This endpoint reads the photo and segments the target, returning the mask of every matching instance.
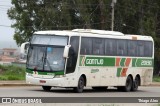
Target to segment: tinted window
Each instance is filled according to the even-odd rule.
[[[137,56],[137,41],[128,41],[128,56]]]
[[[148,41],[146,41],[144,45],[144,51],[145,49],[144,56],[147,57],[151,57],[152,55],[153,46],[152,42]]]
[[[106,38],[108,39],[102,38],[82,38],[81,47],[81,52],[79,52],[83,55],[100,55],[117,56],[132,56],[147,57],[151,57],[152,55],[153,47],[153,43],[150,41],[145,41],[129,40],[113,39]]]
[[[92,52],[94,56],[95,55],[104,55],[104,39],[95,38],[91,38],[94,40],[92,40],[93,48],[92,50],[94,51]]]
[[[73,37],[75,36],[71,37],[70,42],[71,46],[69,50],[69,58],[67,60],[67,64],[66,73],[73,73],[75,70],[76,65],[77,61],[78,54],[79,44],[79,37]]]
[[[49,35],[35,35],[32,37],[31,44],[36,44],[51,45],[59,45],[63,46],[67,45],[68,39],[68,37],[64,36],[57,36],[51,35],[53,36]]]
[[[117,40],[117,55],[122,56],[126,56],[127,54],[127,49],[126,42],[128,41],[124,40]]]
[[[105,54],[108,55],[112,56],[116,55],[116,40],[112,39],[105,39]]]
[[[82,38],[81,41],[81,50],[80,54],[85,55],[92,55],[92,39],[90,38]]]
[[[138,56],[142,56],[143,58],[144,54],[144,41],[137,41],[137,50]]]
[[[72,38],[71,36],[70,42],[71,46],[76,54],[77,55],[78,55],[79,43],[79,37],[75,36],[73,36]]]

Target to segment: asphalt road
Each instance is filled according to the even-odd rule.
[[[49,90],[48,92],[42,90],[41,86],[7,86],[9,87],[5,86],[7,87],[0,87],[0,97],[160,97],[160,86],[147,86],[139,87],[139,90],[135,92],[125,92],[117,91],[117,89],[112,87],[113,88],[108,88],[108,90],[106,91],[97,91],[93,90],[90,88],[84,88],[86,89],[82,92],[84,93],[74,93],[72,89],[58,88],[52,88],[50,92]]]
[[[160,100],[160,86],[151,86],[139,87],[139,90],[135,92],[121,92],[114,88],[108,88],[108,90],[106,91],[95,91],[90,88],[85,88],[84,92],[82,93],[74,93],[72,89],[58,88],[52,88],[51,91],[47,92],[43,91],[41,87],[42,86],[1,86],[0,88],[0,98],[2,99],[1,97],[6,98],[12,97],[12,101],[14,97],[29,97],[27,98],[33,97],[37,98],[42,97],[52,97],[52,100],[56,99],[60,100],[69,99],[69,96],[70,97],[74,97],[69,100],[73,100],[74,103],[70,103],[52,102],[43,103],[45,102],[39,103],[0,103],[0,106],[65,106],[63,105],[68,106],[136,106],[159,106]],[[158,97],[158,102],[152,103],[146,102],[148,103],[132,102],[127,103],[121,102],[102,102],[105,100],[98,102],[95,101],[102,99],[110,99],[111,101],[116,97],[120,97],[116,100],[121,100],[122,97],[128,97],[124,99],[126,99],[129,97],[136,97],[140,98],[142,97],[145,99],[144,97],[150,97],[151,99],[154,98]],[[82,98],[84,100],[79,100],[78,102],[74,102],[74,101],[76,97],[96,97],[92,99]],[[81,103],[81,101],[85,101],[85,103]],[[136,99],[134,99],[137,101],[140,101]],[[127,100],[122,100],[125,101]]]

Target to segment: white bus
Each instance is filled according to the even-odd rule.
[[[29,43],[29,48],[27,53],[26,74],[26,83],[31,84],[41,85],[43,89],[47,91],[51,89],[51,87],[56,87],[73,88],[77,93],[83,92],[84,87],[91,87],[95,90],[106,90],[108,86],[117,87],[118,90],[129,91],[136,91],[140,85],[149,85],[152,81],[153,72],[154,52],[154,42],[151,36],[131,35],[125,35],[120,32],[100,30],[84,29],[75,29],[71,31],[39,31],[34,33],[32,38]],[[21,50],[24,51],[24,43]]]

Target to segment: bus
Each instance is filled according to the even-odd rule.
[[[34,84],[42,86],[43,90],[48,91],[53,87],[57,87],[72,88],[75,92],[80,93],[84,91],[84,87],[90,87],[95,90],[106,90],[109,86],[118,88],[117,90],[129,92],[130,91],[137,91],[139,86],[144,85],[148,85],[152,83],[153,72],[154,58],[154,42],[151,36],[134,35],[124,34],[120,32],[114,31],[99,30],[89,29],[76,29],[72,30],[67,30],[39,31],[35,32],[29,42],[22,44],[21,49],[24,52],[25,45],[30,45],[27,51],[26,72],[26,83],[30,84]]]

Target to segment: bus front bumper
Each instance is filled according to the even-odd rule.
[[[40,78],[36,77],[38,78],[35,77],[26,75],[26,82],[27,84],[31,84],[45,86],[50,86],[61,87],[65,87],[68,85],[65,85],[64,80],[64,78],[51,78],[53,79],[47,78],[49,79],[45,78]]]
[[[31,84],[45,86],[60,87],[76,87],[77,86],[77,82],[79,82],[75,79],[77,78],[71,77],[62,76],[57,78],[58,77],[54,77],[42,76],[36,76],[36,77],[32,75],[26,74],[26,82],[27,84]]]

